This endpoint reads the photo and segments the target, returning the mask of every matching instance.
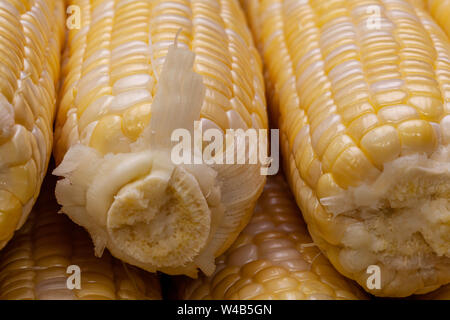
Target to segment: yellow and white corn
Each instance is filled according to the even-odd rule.
[[[66,178],[58,182],[55,193],[63,211],[76,223],[87,228],[93,239],[98,255],[106,247],[118,258],[149,271],[159,270],[171,274],[188,274],[195,277],[198,268],[209,275],[214,269],[214,258],[228,248],[248,221],[266,180],[260,173],[260,165],[239,164],[235,165],[175,165],[171,158],[171,137],[176,129],[184,128],[192,132],[196,119],[203,129],[213,128],[221,132],[229,128],[267,128],[262,67],[237,0],[150,1],[146,0],[72,0],[67,3],[80,8],[80,26],[69,31],[63,67],[64,81],[56,124],[55,158],[59,166],[53,173]],[[233,146],[226,144],[223,153],[233,152]]]
[[[44,184],[42,193],[27,222],[0,254],[0,299],[17,300],[27,299],[38,300],[89,300],[106,299],[110,300],[127,299],[161,299],[161,293],[159,281],[156,276],[125,264],[106,253],[100,258],[95,257],[93,245],[87,233],[81,228],[72,223],[67,217],[57,214],[58,206],[53,196],[54,184],[48,180]]]
[[[53,121],[55,112],[56,90],[60,64],[60,54],[64,33],[64,9],[62,0],[0,0],[0,248],[4,247],[15,231],[23,225],[39,193],[42,181],[48,166],[52,147],[53,135]]]
[[[405,0],[243,0],[259,48],[267,70],[267,85],[273,114],[281,129],[282,151],[289,183],[304,216],[313,239],[342,274],[357,281],[374,295],[398,297],[429,292],[450,281],[450,43],[444,33],[421,8]],[[369,286],[374,271],[380,276],[381,286]]]
[[[313,243],[301,218],[301,214],[294,201],[283,178],[279,176],[269,178],[263,193],[257,204],[254,214],[250,222],[229,250],[217,259],[217,269],[211,277],[202,276],[198,279],[178,279],[179,299],[235,299],[239,300],[262,299],[313,300],[321,299],[332,300],[337,299],[344,300],[362,299],[366,298],[363,292],[356,284],[340,275],[331,265],[327,259]]]

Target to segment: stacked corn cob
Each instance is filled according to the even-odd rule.
[[[404,0],[348,0],[312,1],[284,0],[244,0],[250,22],[267,69],[267,79],[274,115],[281,129],[282,146],[288,180],[302,211],[313,239],[341,273],[357,281],[374,294],[382,296],[405,296],[415,293],[426,293],[450,281],[450,77],[450,45],[447,37],[422,9]],[[367,271],[372,264],[381,271],[381,287],[369,289],[366,281],[370,275]]]
[[[23,225],[39,193],[40,187],[47,168],[52,146],[53,126],[56,98],[56,89],[60,63],[60,52],[63,38],[64,16],[63,0],[38,0],[34,1],[20,0],[9,1],[1,0],[0,5],[0,198],[0,248],[4,247],[15,231]]]
[[[194,277],[199,267],[208,274],[214,271],[214,258],[228,248],[248,221],[265,180],[260,173],[260,165],[173,164],[171,157],[171,136],[176,129],[184,128],[192,133],[195,120],[199,120],[203,129],[214,128],[220,132],[230,128],[267,128],[261,64],[237,0],[150,1],[144,0],[74,0],[67,3],[80,6],[82,18],[80,29],[70,29],[63,67],[64,82],[56,125],[55,155],[59,166],[54,173],[65,178],[57,183],[56,196],[64,211],[75,222],[87,228],[93,239],[98,255],[107,246],[115,257],[150,271],[160,270],[170,274],[188,274]],[[236,148],[227,144],[223,153],[232,153]],[[248,159],[258,151],[253,146],[249,146]],[[197,161],[199,149],[193,151]]]
[[[107,252],[100,258],[95,257],[90,239],[84,230],[74,224],[64,216],[57,214],[58,207],[53,195],[54,184],[47,180],[44,184],[42,193],[27,222],[10,243],[0,253],[0,299],[35,299],[39,300],[48,299],[90,299],[161,299],[158,277],[129,266],[113,258]],[[76,280],[71,280],[72,270],[67,268],[72,265],[80,268],[79,279],[79,287],[76,287]]]
[[[366,298],[359,287],[350,281],[341,276],[330,264],[313,243],[307,232],[306,227],[301,219],[299,211],[289,192],[288,187],[281,176],[269,178],[264,191],[258,202],[252,219],[233,245],[226,253],[217,259],[217,269],[212,277],[203,276],[195,280],[180,279],[178,283],[179,298],[186,299],[313,299],[361,299]]]

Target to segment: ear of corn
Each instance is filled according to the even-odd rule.
[[[48,180],[44,184],[42,193],[24,227],[19,230],[11,241],[0,254],[0,299],[20,300],[25,299],[47,300],[64,299],[72,300],[87,299],[161,299],[161,295],[159,281],[156,276],[127,265],[105,253],[101,258],[94,257],[94,249],[87,233],[81,228],[72,223],[67,217],[57,214],[58,206],[53,195],[54,181]],[[79,267],[79,283],[80,287],[76,287],[75,273],[69,266]]]
[[[59,73],[60,51],[63,39],[64,15],[62,0],[18,1],[0,1],[0,167],[0,248],[2,248],[13,235],[14,231],[23,225],[39,193],[40,187],[47,168],[52,146],[54,112],[56,99],[55,90]]]
[[[237,299],[241,300],[256,299],[287,299],[291,300],[340,299],[360,299],[365,298],[363,292],[356,284],[340,275],[331,265],[312,241],[301,218],[301,214],[294,201],[283,178],[279,176],[269,178],[262,195],[258,202],[251,220],[230,249],[217,259],[217,269],[211,277],[201,276],[198,280],[182,279],[178,280],[180,299]]]
[[[221,132],[229,128],[267,128],[261,66],[242,12],[236,0],[153,1],[141,0],[106,0],[102,1],[74,0],[68,4],[80,6],[81,27],[70,31],[63,66],[64,81],[56,127],[55,156],[59,166],[54,173],[65,178],[57,183],[56,196],[63,210],[73,220],[89,230],[99,255],[107,246],[115,257],[150,271],[160,270],[170,274],[188,274],[195,277],[198,267],[208,274],[214,271],[214,258],[228,248],[248,221],[265,180],[258,165],[174,165],[171,159],[171,135],[175,129],[183,128],[192,133],[194,120],[199,120],[203,129],[211,128]],[[233,147],[227,144],[224,153],[232,153]],[[253,145],[248,155],[256,153]]]
[[[444,29],[448,36],[450,36],[450,1],[446,0],[424,0],[424,7],[426,7],[432,15],[434,19],[438,22],[443,29]]]
[[[265,62],[271,106],[281,130],[283,153],[288,179],[314,240],[341,273],[357,281],[373,294],[381,296],[405,296],[415,293],[426,293],[450,281],[450,103],[450,45],[447,37],[423,10],[407,1],[349,0],[320,1],[274,0],[244,0],[254,33]],[[367,288],[368,266],[377,265],[381,273],[381,288]]]

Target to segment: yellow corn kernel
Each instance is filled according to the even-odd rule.
[[[361,146],[365,153],[368,154],[371,159],[376,165],[381,166],[385,163],[396,159],[399,155],[401,151],[401,147],[399,135],[395,127],[386,125],[374,129],[367,133],[361,140]]]
[[[402,123],[398,126],[399,135],[402,144],[402,148],[409,153],[420,153],[425,152],[430,153],[436,149],[437,144],[437,140],[435,131],[428,121],[420,120],[410,120]]]

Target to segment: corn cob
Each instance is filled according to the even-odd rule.
[[[422,0],[425,2],[425,6],[429,11],[431,14],[440,25],[446,32],[449,37],[450,35],[450,1],[446,0]]]
[[[57,183],[56,194],[63,211],[76,223],[87,228],[93,239],[98,256],[106,246],[115,257],[150,271],[158,270],[171,274],[188,274],[195,277],[198,268],[209,274],[214,271],[214,258],[228,248],[248,221],[265,181],[260,173],[261,165],[221,165],[217,164],[175,165],[171,158],[171,136],[175,129],[184,128],[192,133],[194,120],[199,120],[202,129],[212,128],[222,132],[228,128],[267,128],[267,121],[261,65],[243,14],[236,0],[151,1],[143,0],[73,0],[68,3],[79,6],[81,13],[81,28],[70,30],[63,68],[64,81],[56,124],[55,155],[59,167],[53,173],[65,178]],[[219,152],[216,157],[234,151],[232,144],[227,144],[223,153]],[[252,147],[247,156],[256,152]],[[200,149],[194,149],[196,158]]]
[[[301,0],[243,0],[257,43],[267,67],[267,81],[273,114],[279,125],[284,165],[291,188],[301,209],[313,239],[342,274],[357,281],[373,294],[381,296],[404,296],[429,292],[450,281],[450,74],[450,47],[448,39],[423,10],[405,0]],[[367,285],[373,273],[367,271],[371,266],[380,272],[381,286]]]
[[[16,0],[12,1],[0,0],[0,164],[0,248],[4,247],[16,230],[23,225],[39,193],[40,187],[47,168],[52,146],[52,128],[56,98],[55,90],[59,73],[60,51],[63,39],[64,15],[62,0],[40,0],[36,1]]]
[[[25,225],[19,230],[11,241],[0,254],[0,299],[17,300],[27,299],[46,300],[66,299],[70,300],[117,299],[161,299],[161,295],[159,281],[156,276],[129,266],[111,257],[107,252],[100,258],[95,257],[92,243],[84,230],[74,224],[64,215],[57,214],[58,208],[53,192],[55,183],[50,179],[44,182],[43,190]],[[75,287],[76,282],[70,278],[73,272],[68,267],[73,265],[80,267],[80,288]]]
[[[242,300],[257,299],[358,299],[366,298],[363,292],[356,284],[340,275],[330,264],[313,243],[307,232],[304,222],[283,178],[279,175],[269,178],[262,195],[258,202],[253,216],[250,222],[229,250],[217,259],[217,269],[212,277],[202,276],[195,280],[186,278],[178,280],[179,299],[238,299]]]

